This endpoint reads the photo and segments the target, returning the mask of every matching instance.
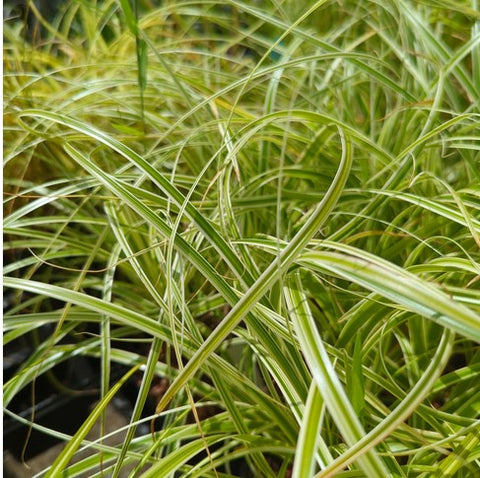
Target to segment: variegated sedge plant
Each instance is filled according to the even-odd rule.
[[[51,19],[30,3],[39,35],[30,35],[21,20],[6,17],[4,28],[4,219],[5,255],[4,282],[10,303],[4,319],[4,347],[50,332],[4,386],[4,414],[67,443],[54,462],[34,476],[253,477],[470,477],[480,473],[479,373],[480,309],[480,123],[480,17],[478,1],[328,1],[306,2],[204,1],[168,2],[66,1]],[[43,426],[12,411],[17,394],[76,355],[97,359],[100,386],[94,411],[73,436]],[[127,427],[112,434],[113,445],[105,443],[105,409],[133,374],[140,386]],[[150,416],[141,415],[155,379],[168,382]],[[90,440],[88,433],[96,421],[102,422],[100,436]],[[163,425],[152,433],[137,433],[143,423]],[[124,367],[124,378],[112,379],[112,365]],[[76,458],[86,448],[88,458]]]

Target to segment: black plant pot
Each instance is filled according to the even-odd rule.
[[[9,405],[9,409],[20,417],[29,421],[33,420],[35,424],[67,434],[73,434],[88,416],[93,402],[98,399],[98,375],[89,360],[83,357],[74,357],[52,369],[51,374],[66,387],[72,390],[67,393],[56,389],[48,375],[39,376],[35,382],[34,387],[28,386],[22,389],[13,399]],[[20,459],[23,453],[23,458],[28,460],[59,442],[55,437],[35,429],[8,414],[4,414],[3,422],[4,432],[4,448],[10,451],[15,458]],[[32,348],[27,344],[14,344],[6,346],[4,361],[4,376],[7,381],[21,365],[24,359],[30,355]]]

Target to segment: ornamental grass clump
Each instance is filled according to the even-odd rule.
[[[480,474],[480,285],[480,15],[477,1],[319,1],[315,3],[238,1],[136,2],[106,0],[64,2],[50,19],[31,3],[30,23],[7,17],[4,26],[4,283],[10,303],[4,319],[6,350],[20,341],[36,345],[4,386],[4,414],[66,442],[53,464],[36,476],[112,476],[173,477],[471,477]],[[25,418],[14,408],[17,395],[30,387],[35,404],[35,383],[44,376],[54,381],[55,367],[81,356],[96,364],[99,384],[94,410],[73,435],[37,425],[34,412]],[[97,420],[105,426],[105,407],[133,380],[138,391],[124,436],[111,446],[102,430],[96,441],[85,438]],[[90,456],[75,462],[77,452],[90,449]],[[146,402],[154,396],[155,409],[146,415]]]

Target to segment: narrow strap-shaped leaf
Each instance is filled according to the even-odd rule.
[[[53,297],[59,300],[78,305],[97,313],[104,314],[126,325],[131,325],[146,333],[160,338],[166,341],[170,341],[170,331],[165,325],[161,324],[142,314],[128,309],[117,304],[109,302],[86,294],[50,284],[20,278],[4,277],[4,286],[26,291],[48,297]],[[185,341],[186,345],[193,346],[189,341]]]
[[[397,428],[419,405],[428,394],[441,374],[450,357],[452,350],[453,342],[455,334],[447,329],[445,329],[438,347],[435,354],[428,367],[415,385],[395,409],[378,425],[338,458],[324,470],[317,475],[316,478],[325,478],[335,476],[335,474],[364,453],[369,449],[379,443]]]
[[[299,262],[306,266],[342,277],[390,299],[396,303],[403,305],[409,309],[462,335],[473,340],[480,341],[480,316],[462,304],[452,299],[440,289],[421,279],[409,272],[393,264],[372,255],[357,251],[356,256],[324,251],[312,251],[303,253]]]
[[[133,374],[141,366],[137,365],[127,372],[105,395],[102,399],[95,407],[93,411],[90,415],[84,422],[56,459],[45,476],[47,478],[61,476],[59,475],[71,459],[82,442],[92,427],[103,412],[106,407],[122,386]]]
[[[167,477],[185,463],[199,453],[205,449],[205,443],[209,446],[225,438],[223,435],[215,435],[204,438],[206,439],[200,439],[184,444],[179,448],[171,453],[166,457],[161,459],[144,473],[142,474],[142,478],[150,478]]]
[[[366,434],[348,397],[334,369],[322,340],[319,334],[307,302],[307,297],[303,291],[298,271],[288,275],[284,289],[285,296],[290,316],[305,355],[306,360],[331,416],[348,445],[352,446]],[[364,472],[366,476],[373,478],[384,478],[389,476],[388,469],[379,457],[372,449],[363,455],[358,457],[358,463]]]
[[[298,439],[293,468],[292,478],[302,478],[312,476],[315,468],[317,450],[319,453],[319,458],[322,468],[334,460],[330,453],[320,434],[322,422],[322,417],[325,406],[324,402],[318,388],[317,382],[313,380],[310,387],[303,418]]]
[[[452,451],[452,453],[443,460],[436,471],[432,476],[435,478],[440,478],[453,476],[467,463],[474,460],[476,456],[478,460],[480,437],[480,421],[474,430],[467,435]],[[468,455],[474,455],[470,458]]]
[[[130,4],[130,0],[119,0],[122,10],[124,14],[127,25],[130,30],[135,36],[139,34],[137,19],[135,14]]]

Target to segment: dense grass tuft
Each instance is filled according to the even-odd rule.
[[[424,477],[441,476],[470,477],[480,475],[480,356],[480,17],[478,1],[366,1],[270,2],[242,1],[145,2],[65,1],[51,19],[34,9],[27,21],[7,17],[4,26],[4,185],[5,283],[10,304],[4,320],[6,350],[23,341],[37,346],[4,386],[4,407],[12,417],[17,394],[75,355],[96,359],[100,380],[99,403],[72,439],[52,430],[48,432],[69,442],[52,466],[38,476],[118,476],[130,465],[131,476],[226,477]],[[121,366],[122,374],[133,373],[140,388],[125,440],[111,447],[84,438],[126,379],[112,373]],[[159,379],[167,384],[156,397],[156,414],[141,418],[144,405]],[[153,419],[163,427],[153,436],[138,425]],[[92,449],[91,458],[71,464],[80,448]]]

